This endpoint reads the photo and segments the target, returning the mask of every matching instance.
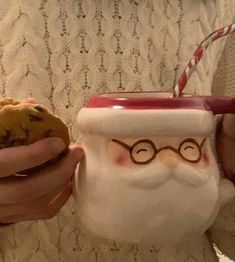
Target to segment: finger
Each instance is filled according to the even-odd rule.
[[[0,177],[4,177],[9,176],[23,170],[38,166],[54,158],[65,149],[65,144],[61,138],[50,137],[48,138],[42,139],[31,144],[26,146],[21,146],[6,148],[0,150]]]
[[[68,187],[71,187],[71,182],[67,182],[67,183],[57,188],[53,191],[45,195],[40,198],[33,201],[29,201],[22,203],[18,204],[0,205],[0,220],[1,222],[1,217],[5,217],[18,215],[32,212],[39,212],[45,208],[51,201]]]
[[[223,121],[223,132],[228,136],[235,139],[235,115],[233,114],[226,114],[225,116],[224,114]]]
[[[33,98],[31,97],[27,97],[29,98],[26,98],[20,101],[23,103],[28,103],[35,104],[36,102],[37,101]]]
[[[80,147],[73,147],[65,157],[56,163],[52,164],[45,168],[30,176],[24,177],[10,177],[0,180],[0,204],[6,204],[21,203],[26,201],[33,200],[37,199],[50,192],[54,190],[65,183],[70,180],[74,173],[76,167],[78,163],[83,157],[83,152]]]
[[[223,171],[226,178],[228,178],[234,182],[235,182],[235,175],[234,177],[235,171],[235,163],[233,155],[234,157],[235,155],[235,138],[231,138],[230,136],[226,135],[223,133],[222,133],[217,136],[217,154],[220,161],[221,166]]]
[[[72,192],[71,185],[70,187],[66,187],[66,189],[58,196],[51,202],[48,205],[48,206],[36,212],[28,212],[24,214],[17,215],[1,218],[1,223],[14,223],[22,221],[36,220],[43,219],[50,219],[54,217],[65,204],[67,202],[71,195],[71,190]]]

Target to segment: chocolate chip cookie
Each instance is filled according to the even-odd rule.
[[[60,118],[54,115],[46,108],[40,105],[34,104],[25,103],[21,103],[17,101],[10,98],[0,99],[0,149],[15,146],[23,145],[27,145],[32,143],[40,139],[47,137],[60,137],[65,143],[67,148],[69,145],[69,135],[67,126],[64,124]]]
[[[38,104],[22,103],[19,101],[9,98],[0,99],[0,149],[4,148],[17,146],[22,145],[28,145],[40,139],[48,137],[59,137],[65,142],[66,148],[62,155],[67,153],[70,142],[68,129],[66,125],[64,124],[60,118],[54,115],[46,108]]]

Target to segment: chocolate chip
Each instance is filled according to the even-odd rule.
[[[11,130],[5,130],[5,133],[1,135],[0,134],[0,139],[1,143],[7,143],[11,137],[12,135],[12,134]]]
[[[4,138],[7,140],[9,140],[12,135],[12,134],[11,130],[7,130],[6,129]]]
[[[37,111],[44,112],[42,107],[39,105],[37,105],[33,108],[36,109]]]
[[[45,137],[49,137],[53,135],[51,134],[53,131],[53,129],[49,129],[45,131],[44,134]]]
[[[20,128],[25,134],[26,138],[28,138],[30,134],[30,130],[25,128],[22,127],[24,126],[20,126]]]
[[[29,114],[29,120],[32,122],[39,121],[43,121],[43,118],[32,114]]]
[[[10,146],[11,147],[21,145],[26,145],[28,141],[27,140],[26,138],[16,138],[12,140],[11,140],[9,144]]]

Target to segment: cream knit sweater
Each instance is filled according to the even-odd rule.
[[[214,30],[235,21],[235,0],[0,0],[0,95],[20,99],[31,95],[39,102],[49,107],[68,124],[72,142],[80,142],[76,124],[76,114],[91,93],[121,90],[171,90],[198,43]],[[73,200],[71,199],[55,218],[45,221],[23,222],[0,229],[0,262],[55,262],[59,261],[72,262],[174,262],[213,262],[218,261],[212,246],[212,238],[225,253],[235,259],[235,203],[231,203],[224,211],[215,225],[209,238],[205,235],[199,239],[178,247],[159,248],[154,246],[142,246],[130,245],[99,239],[84,233],[79,224]],[[211,94],[212,90],[217,94],[232,94],[232,86],[235,86],[235,36],[216,41],[207,51],[187,86],[186,91],[201,94]],[[223,55],[226,39],[228,43]]]

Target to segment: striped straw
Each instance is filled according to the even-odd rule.
[[[172,95],[173,97],[177,97],[181,96],[182,92],[186,85],[191,75],[196,67],[202,56],[205,51],[211,43],[218,39],[234,32],[235,32],[235,24],[231,24],[231,25],[221,28],[210,34],[207,38],[203,40],[197,48],[193,55],[193,56],[187,65],[184,71],[180,77],[175,87],[174,88]]]

